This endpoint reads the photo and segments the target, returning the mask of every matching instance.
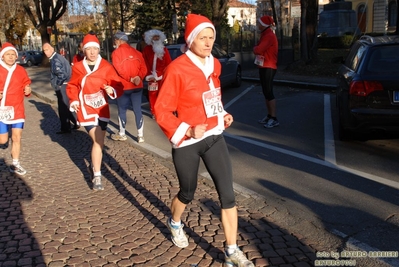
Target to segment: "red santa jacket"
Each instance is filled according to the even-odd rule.
[[[72,62],[71,66],[72,65],[76,64],[76,63],[81,61],[83,60],[85,56],[81,53],[77,53],[79,54],[74,55]]]
[[[121,96],[123,93],[123,86],[119,76],[111,64],[99,56],[94,67],[93,71],[91,71],[85,60],[76,63],[72,69],[72,76],[66,87],[67,94],[70,101],[70,106],[78,103],[80,106],[77,116],[80,125],[84,126],[93,125],[98,125],[98,119],[109,122],[110,117],[110,113],[107,94],[104,88],[104,85],[108,85],[114,88],[114,94],[109,97],[114,98]]]
[[[261,34],[261,35],[260,39],[258,43],[253,49],[253,51],[255,55],[259,55],[264,57],[264,61],[262,66],[257,66],[263,68],[268,68],[277,69],[278,49],[278,43],[277,38],[273,31],[270,28],[266,28]]]
[[[156,79],[157,80],[161,80],[162,78],[163,73],[166,68],[171,62],[172,61],[169,53],[168,49],[164,47],[164,55],[162,59],[157,58],[155,62],[154,63],[154,59],[155,53],[154,53],[152,45],[148,45],[144,47],[143,51],[143,55],[147,68],[147,72],[146,76],[153,75]],[[154,73],[156,73],[156,78],[154,74]]]
[[[213,61],[213,71],[207,78],[204,73],[193,61],[188,55],[190,51],[174,60],[165,70],[161,89],[154,107],[156,120],[162,130],[175,148],[193,144],[201,139],[188,138],[185,134],[189,128],[201,124],[208,124],[204,138],[210,135],[223,133],[224,127],[223,117],[227,114],[224,110],[222,116],[217,116],[211,117],[207,116],[203,98],[205,92],[209,92],[213,89],[220,89],[220,82],[219,78],[221,71],[221,65],[219,61],[212,57]]]
[[[25,86],[31,84],[31,81],[25,69],[18,64],[14,64],[11,68],[4,63],[4,62],[0,60],[0,89],[3,93],[3,97],[0,103],[0,107],[13,107],[14,113],[14,118],[10,119],[6,119],[0,120],[6,124],[13,124],[23,122],[25,122],[24,103],[24,92]]]
[[[141,53],[126,43],[119,46],[112,54],[112,63],[118,73],[122,78],[122,82],[125,90],[138,88],[142,88],[143,84],[142,82],[147,72],[147,67],[145,63],[144,59]],[[138,76],[141,78],[140,84],[136,85],[130,82],[130,79],[135,77]]]

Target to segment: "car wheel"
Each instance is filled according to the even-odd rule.
[[[350,136],[349,131],[344,128],[341,123],[339,123],[338,128],[338,136],[340,141],[349,141],[351,139]]]
[[[27,64],[28,67],[31,67],[33,65],[32,61],[28,60],[26,64]]]
[[[236,72],[234,84],[233,82],[232,86],[235,87],[239,87],[241,86],[242,78],[241,68],[239,67],[238,67]]]

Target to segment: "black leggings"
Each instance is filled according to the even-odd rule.
[[[202,159],[215,185],[218,194],[222,209],[227,209],[235,207],[235,197],[233,187],[232,167],[226,143],[222,135],[212,135],[197,143],[182,148],[172,149],[173,160],[178,178],[180,187],[177,197],[183,204],[187,204],[194,198],[194,194],[197,187],[200,158]]]
[[[273,92],[273,80],[276,73],[276,69],[268,68],[259,68],[259,73],[260,81],[263,93],[264,96],[266,100],[270,101],[274,99],[275,99]]]

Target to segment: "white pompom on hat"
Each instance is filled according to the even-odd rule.
[[[98,39],[95,35],[91,34],[87,34],[83,39],[83,49],[85,49],[89,47],[95,47],[100,48],[100,43]]]
[[[206,28],[210,28],[213,29],[214,33],[214,37],[216,38],[216,31],[214,26],[212,22],[206,17],[201,15],[193,14],[188,14],[186,22],[185,38],[187,47],[190,48],[191,45],[196,37],[202,30]]]
[[[16,49],[11,43],[7,42],[3,43],[3,44],[1,48],[0,54],[0,58],[2,58],[5,53],[6,52],[12,50],[17,54],[15,55],[18,55],[18,51]]]

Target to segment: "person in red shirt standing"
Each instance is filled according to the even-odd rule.
[[[170,63],[172,61],[168,49],[164,46],[164,42],[166,39],[165,33],[155,29],[151,29],[153,30],[145,31],[144,38],[147,45],[143,50],[143,56],[146,63],[147,69],[146,81],[148,81],[148,98],[151,112],[154,119],[154,107],[159,91],[161,81],[163,77],[163,73],[165,69]]]
[[[9,166],[9,171],[21,175],[26,174],[26,170],[20,165],[19,159],[21,147],[22,130],[23,130],[25,121],[24,96],[29,96],[31,93],[31,81],[25,69],[16,63],[18,53],[15,47],[11,43],[5,42],[2,46],[0,53],[0,144],[6,144],[9,139],[9,131],[11,128],[11,149],[12,165]]]
[[[278,48],[278,43],[277,38],[274,32],[275,28],[273,18],[267,15],[261,17],[258,21],[258,28],[261,32],[261,36],[259,42],[253,49],[255,56],[255,63],[258,67],[260,80],[268,114],[257,122],[264,124],[264,127],[269,128],[275,127],[279,125],[276,115],[276,101],[273,92],[273,80],[277,70]]]
[[[143,88],[143,80],[147,72],[147,68],[142,54],[128,44],[128,36],[123,32],[117,32],[114,37],[116,48],[112,54],[112,63],[121,78],[124,88],[124,92],[122,96],[117,99],[118,110],[119,132],[111,135],[111,139],[118,141],[123,141],[127,140],[126,134],[125,134],[127,119],[126,113],[130,106],[132,106],[135,117],[136,125],[138,133],[137,136],[137,142],[140,143],[144,142],[144,137],[143,133],[144,129],[144,122],[141,108]]]

